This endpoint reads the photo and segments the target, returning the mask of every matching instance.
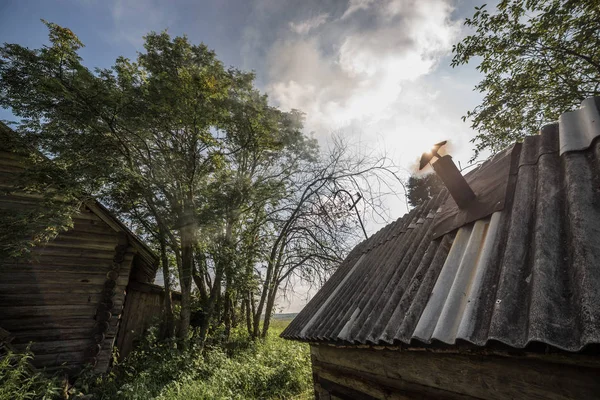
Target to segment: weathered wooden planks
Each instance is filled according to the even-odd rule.
[[[438,399],[441,395],[434,391],[445,391],[447,396],[455,394],[477,398],[495,400],[510,398],[539,398],[560,400],[573,399],[594,399],[600,391],[600,364],[596,367],[557,363],[522,357],[510,357],[439,353],[427,351],[400,351],[384,349],[378,350],[367,348],[338,348],[331,346],[311,346],[315,375],[342,385],[348,385],[359,391],[362,381],[400,391],[411,391],[422,386],[428,390],[416,390],[423,395],[434,392]],[[374,391],[366,393],[378,398]]]
[[[43,342],[21,343],[15,343],[14,348],[19,351],[23,351],[28,347],[37,356],[49,354],[54,354],[66,352],[75,352],[84,351],[94,343],[92,338],[88,337],[89,338],[84,338],[68,340],[47,340]]]
[[[121,326],[116,344],[121,358],[126,357],[133,348],[134,342],[147,329],[153,324],[159,322],[163,315],[164,311],[164,291],[160,286],[132,281],[127,288],[127,294],[122,316]],[[179,302],[177,293],[174,293],[173,297],[174,305]]]
[[[35,286],[38,282],[47,285],[51,284],[62,285],[96,284],[102,285],[105,282],[108,271],[103,274],[79,274],[56,272],[45,272],[28,271],[24,272],[0,273],[0,279],[3,285],[12,284],[22,284],[28,280],[30,280],[30,285]],[[128,275],[123,276],[118,276],[117,285],[125,287],[128,281]]]
[[[132,263],[135,255],[145,260],[136,262],[136,268],[145,270],[150,280],[154,278],[156,256],[101,205],[89,200],[72,219],[72,228],[65,232],[60,232],[54,240],[34,248],[29,256],[16,260],[0,260],[0,325],[13,333],[17,347],[22,350],[32,341],[32,349],[36,355],[34,365],[58,369],[64,364],[69,368],[77,368],[91,361],[105,370],[111,359],[112,347],[119,328],[119,320],[123,307],[126,287],[131,277]],[[25,145],[20,149],[10,149],[16,151],[0,151],[0,210],[28,211],[42,206],[45,194],[28,192],[18,188],[22,183],[19,176],[30,164],[29,154],[37,154]],[[0,135],[13,135],[10,129],[0,123]]]
[[[88,327],[81,327],[78,324],[77,327],[71,328],[38,329],[31,329],[17,330],[18,335],[14,340],[15,343],[26,344],[30,342],[53,341],[80,339],[85,339],[89,340],[92,335],[93,325],[91,322]]]
[[[28,296],[24,296],[19,293],[0,293],[0,306],[5,306],[9,304],[16,306],[22,306],[29,305],[38,306],[55,304],[70,305],[78,305],[95,304],[99,301],[101,297],[99,293],[73,293],[66,290],[62,293],[35,293]]]

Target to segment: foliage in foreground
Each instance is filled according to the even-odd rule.
[[[151,331],[144,343],[123,362],[118,364],[106,375],[92,375],[87,371],[83,372],[69,391],[69,399],[122,400],[219,399],[312,399],[311,369],[308,345],[284,340],[277,337],[286,321],[276,321],[267,338],[253,341],[242,330],[235,330],[228,344],[215,344],[205,347],[203,352],[193,346],[186,352],[177,351],[171,342],[158,342],[155,331]],[[64,385],[59,377],[50,377],[40,372],[31,372],[28,362],[33,358],[29,352],[24,355],[11,354],[0,359],[0,400],[52,400],[65,398]]]
[[[171,345],[157,342],[153,336],[149,336],[144,344],[125,361],[114,368],[110,374],[96,378],[80,379],[76,387],[83,393],[92,394],[94,399],[166,399],[289,399],[309,398],[312,394],[309,347],[301,343],[286,341],[276,336],[282,331],[276,327],[265,340],[250,341],[242,332],[235,331],[229,344],[206,347],[202,355],[193,345],[187,352],[177,352]]]
[[[58,378],[49,378],[40,372],[33,372],[29,366],[29,362],[32,356],[28,349],[25,354],[15,354],[11,352],[0,357],[0,400],[17,400],[42,399],[42,400],[58,398],[61,391],[61,385]]]
[[[473,16],[466,19],[465,24],[473,32],[453,47],[452,67],[472,62],[480,62],[477,68],[485,76],[474,89],[484,94],[484,100],[464,117],[472,122],[471,127],[479,133],[474,140],[478,150],[487,149],[498,151],[515,140],[536,133],[542,125],[557,120],[560,114],[577,108],[585,98],[600,95],[600,59],[598,49],[600,45],[600,3],[596,0],[503,0],[498,3],[496,10],[488,11],[485,5],[476,8]]]
[[[254,74],[226,67],[205,44],[193,44],[185,37],[153,32],[144,37],[144,48],[133,61],[120,56],[109,69],[87,68],[81,55],[83,44],[71,30],[47,21],[49,44],[36,49],[8,43],[0,46],[0,107],[9,109],[21,120],[15,125],[17,138],[50,159],[33,165],[39,179],[19,186],[20,191],[29,190],[34,183],[42,189],[49,187],[75,201],[82,193],[101,201],[160,255],[167,300],[173,278],[178,279],[181,295],[178,336],[185,341],[190,330],[192,305],[197,299],[202,317],[197,319],[201,341],[214,326],[224,324],[226,336],[238,315],[248,322],[248,331],[255,337],[266,335],[279,290],[301,280],[311,284],[321,284],[361,238],[362,215],[388,218],[383,191],[396,181],[396,169],[387,157],[376,155],[364,147],[351,146],[342,138],[333,139],[327,148],[320,149],[315,138],[303,131],[303,114],[296,110],[285,112],[269,105],[268,98],[254,86]],[[69,217],[48,207],[41,212],[19,216],[0,228],[0,244],[16,255],[70,226]],[[172,304],[165,302],[168,332],[174,332]],[[15,228],[32,224],[29,235],[14,235]],[[33,243],[14,241],[20,237],[41,237]],[[45,234],[48,224],[59,226]],[[70,207],[71,214],[80,208]],[[57,173],[48,175],[52,167]]]

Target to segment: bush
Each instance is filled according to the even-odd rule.
[[[191,400],[202,399],[275,399],[312,398],[310,355],[307,344],[286,341],[278,337],[280,329],[273,329],[266,340],[251,341],[243,331],[234,331],[228,344],[218,344],[214,342],[202,351],[193,345],[187,352],[181,352],[175,349],[173,343],[159,343],[152,332],[145,340],[144,343],[123,362],[115,366],[109,374],[95,377],[85,374],[78,380],[77,387],[82,393],[92,394],[94,399],[158,399],[162,400],[173,399]]]
[[[25,354],[17,354],[10,352],[0,358],[0,400],[20,400],[39,399],[46,400],[59,398],[61,391],[61,381],[56,377],[49,377],[41,372],[35,372],[30,366],[29,361],[33,358],[31,353],[28,348]]]

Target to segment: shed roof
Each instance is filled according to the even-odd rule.
[[[496,342],[520,349],[534,343],[541,343],[574,353],[600,341],[600,139],[599,99],[587,99],[580,110],[562,115],[558,123],[545,126],[539,135],[526,137],[523,142],[508,149],[514,162],[503,166],[497,173],[509,175],[503,208],[438,237],[434,234],[442,206],[449,198],[445,192],[413,210],[360,244],[351,252],[336,272],[281,335],[286,339],[363,344],[470,343],[481,347]],[[474,171],[472,179],[479,179]]]

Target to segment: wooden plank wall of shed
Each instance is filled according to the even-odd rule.
[[[145,332],[149,327],[161,321],[164,313],[164,289],[156,285],[132,281],[127,288],[127,293],[118,336],[116,345],[119,351],[120,358],[126,357],[131,351],[135,347],[135,343]],[[173,293],[173,304],[176,305],[180,304],[179,293]]]
[[[0,270],[0,324],[14,336],[13,344],[16,349],[23,350],[32,341],[31,349],[37,355],[33,361],[35,366],[56,367],[66,364],[71,367],[81,366],[89,356],[90,349],[97,345],[94,335],[95,316],[117,243],[117,233],[87,208],[74,218],[74,227],[46,245],[34,248],[30,260],[16,260],[3,264]],[[110,360],[112,345],[118,329],[118,318],[123,306],[124,290],[128,282],[133,250],[129,247],[116,282],[113,315],[101,344],[102,349],[97,357],[98,369],[107,367]],[[0,152],[0,185],[3,189],[9,187],[15,175],[23,169],[19,157],[12,153]],[[21,208],[34,206],[37,199],[27,195],[6,194],[2,192],[0,196],[0,208]]]
[[[600,360],[596,357],[576,355],[557,356],[540,354],[518,356],[452,354],[427,351],[407,351],[366,348],[343,348],[324,345],[310,345],[316,398],[321,400],[344,399],[477,399],[497,400],[510,398],[527,399],[596,399],[600,390]]]

